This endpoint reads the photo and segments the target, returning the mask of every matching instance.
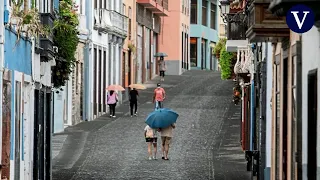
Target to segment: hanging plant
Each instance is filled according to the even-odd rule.
[[[12,11],[9,26],[11,29],[13,26],[17,34],[16,46],[19,41],[21,36],[21,33],[26,33],[24,34],[28,37],[32,37],[47,36],[49,31],[49,28],[43,26],[41,22],[38,10],[34,7],[34,0],[32,0],[32,5],[30,10],[28,6],[29,2],[28,0],[12,0]],[[22,10],[19,8],[23,5],[24,5],[24,9]]]
[[[56,55],[56,66],[52,68],[52,82],[54,87],[57,88],[65,85],[66,81],[69,80],[69,76],[72,72],[76,61],[75,54],[79,40],[78,37],[78,31],[77,27],[79,23],[78,21],[78,17],[74,9],[74,5],[73,1],[69,0],[61,0],[58,14],[59,18],[55,20],[53,30],[54,37],[53,39],[54,43],[58,48],[58,52]]]
[[[220,53],[223,47],[224,48],[225,47],[227,39],[226,38],[223,38],[219,39],[219,40],[217,44],[214,48],[214,53],[218,59],[219,57],[220,59]]]
[[[135,53],[136,52],[136,48],[134,44],[133,43],[129,43],[128,45],[128,49],[133,53]]]

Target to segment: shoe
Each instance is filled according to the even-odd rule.
[[[136,112],[134,115],[135,116],[137,116]]]
[[[163,155],[162,159],[164,160],[165,159]]]
[[[149,160],[152,160],[152,157],[149,157]]]
[[[154,155],[153,160],[157,160],[157,159]]]
[[[114,118],[117,116],[112,116]]]
[[[112,115],[109,116],[112,117]]]
[[[132,115],[129,117],[134,117]]]

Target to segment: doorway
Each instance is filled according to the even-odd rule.
[[[128,85],[132,84],[131,78],[132,76],[131,72],[132,74],[132,70],[131,67],[132,69],[131,56],[132,56],[131,53],[133,52],[129,51],[128,54]]]
[[[317,70],[313,70],[309,72],[308,77],[308,129],[308,158],[307,173],[308,179],[312,179],[310,180],[316,179],[317,175]]]
[[[288,141],[287,143],[288,137],[288,115],[287,111],[288,105],[287,106],[288,98],[287,94],[288,84],[288,78],[285,77],[288,77],[288,58],[284,58],[286,59],[283,59],[283,85],[282,89],[283,95],[283,110],[282,108],[283,113],[282,122],[283,120],[282,130],[283,134],[282,136],[283,140],[282,144],[283,144],[282,154],[283,160],[282,167],[284,179],[287,179],[287,163],[288,145]]]

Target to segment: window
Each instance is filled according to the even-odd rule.
[[[193,24],[197,24],[197,0],[191,0],[191,10],[190,23]]]
[[[190,63],[191,67],[197,67],[197,38],[190,38]]]
[[[128,15],[129,19],[128,20],[128,39],[131,40],[131,36],[132,34],[131,30],[132,22],[131,23],[132,19],[131,21],[132,14],[131,16],[132,12],[132,10],[130,6],[129,5],[128,11]]]
[[[211,15],[210,13],[211,19],[210,25],[211,29],[216,29],[216,5],[212,3],[211,4],[211,13],[210,11]]]
[[[94,0],[94,8],[97,9],[97,0]]]
[[[202,25],[207,26],[207,1],[206,0],[202,0]]]
[[[102,0],[99,0],[99,8],[103,8],[102,4],[103,4]]]
[[[80,0],[80,5],[79,3],[80,7],[80,14],[84,14],[83,9],[83,0]]]

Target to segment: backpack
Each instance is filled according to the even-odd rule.
[[[146,137],[153,138],[154,136],[154,130],[150,128],[148,128],[146,133]]]

